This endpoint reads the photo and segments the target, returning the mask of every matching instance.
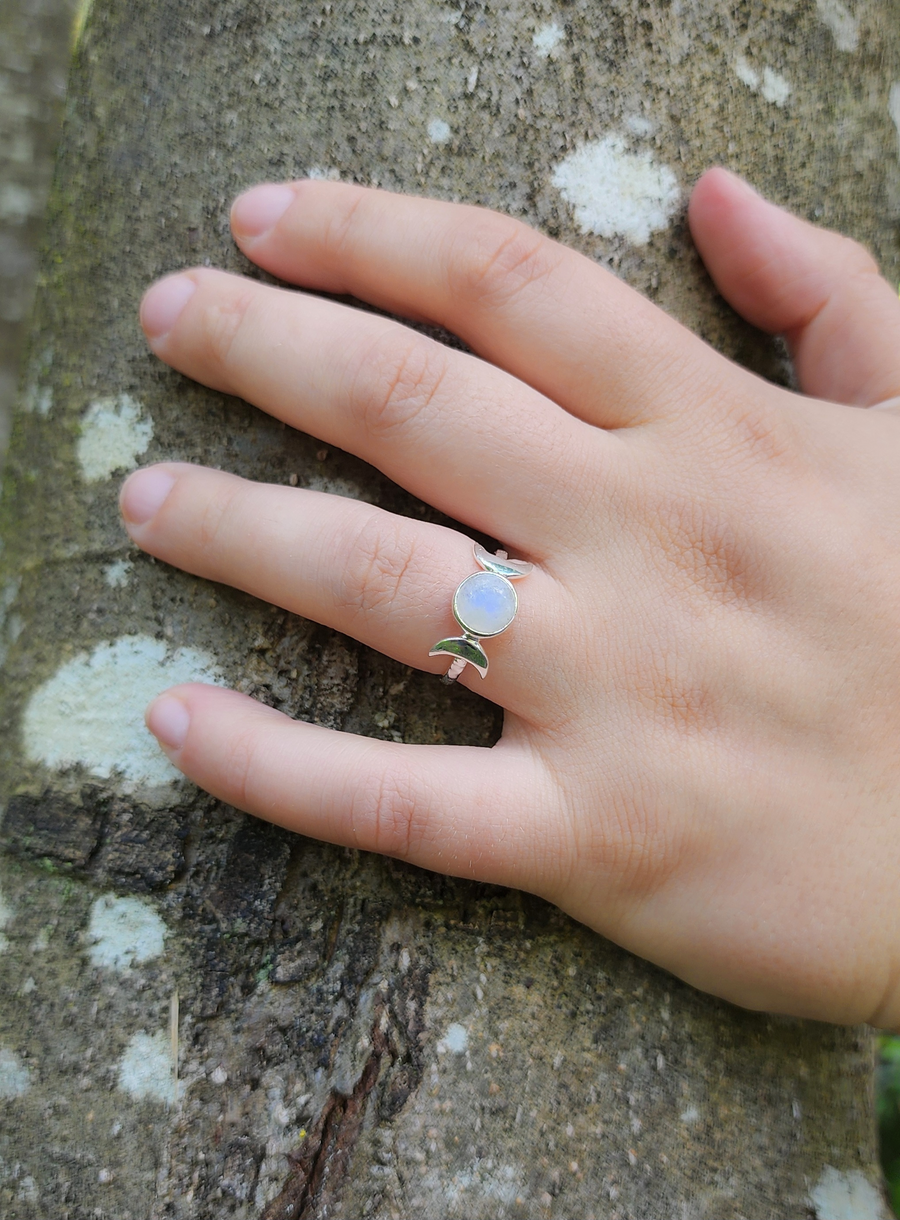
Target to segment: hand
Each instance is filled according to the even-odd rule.
[[[153,703],[147,721],[177,768],[224,801],[308,835],[396,856],[428,868],[535,891],[598,931],[702,988],[743,1005],[849,1022],[900,1024],[900,418],[889,400],[900,392],[900,304],[860,246],[781,213],[724,170],[710,171],[696,187],[689,214],[695,241],[722,294],[752,323],[787,336],[804,393],[796,396],[734,366],[603,269],[519,223],[486,211],[321,181],[264,188],[238,199],[232,221],[238,245],[265,270],[307,288],[359,297],[393,313],[439,323],[463,338],[482,359],[446,347],[384,317],[212,270],[196,269],[157,283],[143,300],[142,321],[154,352],[178,370],[366,459],[415,494],[536,566],[518,587],[520,611],[510,630],[486,644],[491,666],[484,681],[468,665],[461,679],[507,710],[502,738],[493,749],[386,743],[296,722],[237,693],[198,685],[178,687]],[[261,485],[189,464],[162,464],[130,476],[121,503],[131,538],[154,556],[350,634],[406,664],[439,673],[448,665],[428,649],[454,630],[449,603],[458,581],[474,571],[472,541],[459,532],[311,490]]]

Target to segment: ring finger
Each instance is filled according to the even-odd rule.
[[[450,658],[429,658],[428,652],[440,639],[461,634],[450,611],[452,592],[461,580],[476,570],[471,541],[453,529],[401,517],[357,500],[313,491],[253,483],[233,475],[188,464],[172,463],[146,468],[130,476],[122,489],[121,506],[129,533],[142,550],[201,577],[231,585],[352,636],[408,665],[438,673],[447,670]],[[545,621],[563,594],[548,574],[536,568],[528,578],[515,628],[486,645],[492,662],[484,682],[467,666],[465,680],[494,701],[526,717],[534,713],[534,692],[541,689],[541,651],[534,646],[536,619]]]

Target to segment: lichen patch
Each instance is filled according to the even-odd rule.
[[[53,393],[49,381],[54,356],[53,347],[47,347],[33,360],[29,373],[29,378],[22,395],[21,404],[23,410],[45,416],[50,413],[53,403]]]
[[[81,431],[76,446],[76,452],[83,478],[89,482],[105,480],[118,471],[129,471],[136,467],[138,457],[146,451],[154,435],[153,422],[144,412],[140,403],[130,395],[124,393],[114,397],[99,399],[91,403],[81,422]]]
[[[447,143],[451,139],[452,133],[450,126],[446,121],[440,118],[432,118],[428,123],[427,128],[428,136],[430,141],[435,144],[440,145]]]
[[[11,1100],[21,1097],[27,1092],[31,1084],[31,1072],[16,1053],[6,1048],[0,1047],[0,1099]]]
[[[761,82],[759,74],[744,56],[737,56],[733,65],[734,71],[738,78],[743,83],[754,92],[758,91]]]
[[[792,87],[786,78],[777,73],[767,65],[763,70],[763,75],[760,93],[765,100],[779,107],[784,107],[792,91]]]
[[[4,664],[9,648],[16,640],[20,631],[21,619],[11,611],[16,601],[21,585],[21,581],[18,577],[6,582],[0,591],[0,667]]]
[[[27,758],[59,771],[79,764],[92,774],[105,779],[117,777],[122,791],[133,791],[138,787],[170,784],[180,777],[144,725],[144,710],[151,700],[169,686],[192,681],[222,684],[212,657],[187,646],[169,653],[164,642],[142,635],[134,635],[98,645],[92,652],[79,654],[65,664],[31,696],[22,721],[23,744]]]
[[[439,1054],[447,1053],[462,1054],[468,1049],[469,1037],[468,1031],[465,1026],[459,1023],[452,1023],[448,1027],[443,1036],[439,1041],[436,1048]]]
[[[565,38],[565,30],[560,24],[554,21],[540,26],[535,30],[532,41],[535,51],[540,58],[545,59],[552,57]]]
[[[840,0],[816,0],[816,6],[820,20],[830,29],[838,49],[845,52],[852,52],[857,49],[859,40],[859,22],[847,5]]]
[[[792,94],[792,86],[788,80],[768,66],[764,66],[761,75],[745,57],[739,55],[734,62],[733,67],[735,74],[752,92],[757,93],[770,103],[783,108]]]
[[[856,1170],[842,1171],[826,1165],[815,1187],[809,1195],[817,1220],[885,1220],[886,1215],[880,1193],[862,1173]]]
[[[897,130],[898,136],[898,141],[900,141],[900,82],[896,82],[891,85],[889,93],[888,104],[888,108],[890,116]]]
[[[608,238],[621,236],[635,245],[645,245],[653,232],[666,228],[681,200],[681,193],[675,174],[668,166],[657,164],[648,152],[630,152],[622,135],[609,135],[602,139],[582,146],[567,157],[554,169],[551,180],[573,209],[577,224],[583,233],[592,233]]]
[[[176,1085],[170,1041],[166,1034],[161,1031],[151,1035],[141,1031],[132,1036],[119,1062],[118,1069],[118,1087],[136,1100],[151,1100],[170,1105],[176,1101]]]
[[[97,899],[92,907],[87,935],[89,957],[93,965],[121,972],[129,972],[133,966],[158,957],[163,953],[168,929],[151,904],[135,897],[119,897],[113,894],[106,894]]]
[[[11,921],[15,912],[5,899],[1,888],[0,891],[0,953],[5,952],[9,947],[9,943],[7,938],[4,934],[4,930]]]
[[[122,588],[127,586],[133,566],[133,562],[126,560],[118,560],[106,566],[103,570],[104,579],[107,585],[112,588]]]

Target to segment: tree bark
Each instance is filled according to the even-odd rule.
[[[11,411],[16,395],[17,377],[37,270],[36,251],[40,238],[63,107],[74,3],[70,0],[11,0],[0,7],[0,219],[0,465],[5,457]]]
[[[561,1220],[786,1220],[884,1217],[873,1120],[871,1033],[743,1012],[698,993],[525,895],[427,874],[409,866],[305,840],[250,819],[173,779],[144,737],[138,712],[151,687],[203,672],[302,718],[335,728],[417,742],[488,743],[500,729],[496,708],[274,608],[163,567],[130,547],[117,520],[116,494],[125,469],[158,458],[195,459],[258,479],[318,487],[435,520],[437,515],[353,458],[177,375],[148,354],[136,321],[140,293],[159,273],[202,262],[255,274],[229,241],[227,210],[235,193],[258,180],[316,173],[489,205],[517,215],[608,265],[723,350],[771,377],[790,377],[781,349],[739,322],[715,295],[688,240],[682,204],[692,181],[711,162],[730,164],[776,200],[865,241],[897,278],[900,22],[889,0],[724,5],[708,0],[563,0],[557,5],[425,0],[96,0],[76,52],[29,361],[4,484],[2,758],[5,809],[0,838],[0,1211],[6,1218],[175,1218]],[[556,167],[586,144],[619,192],[611,203],[573,170],[564,188]],[[662,217],[628,183],[629,169],[657,184]]]

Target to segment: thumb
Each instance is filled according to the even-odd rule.
[[[689,221],[694,241],[709,272],[725,299],[746,319],[767,332],[784,334],[791,352],[800,386],[806,394],[849,404],[869,406],[900,395],[900,302],[867,251],[859,244],[836,233],[816,227],[766,201],[738,177],[718,167],[703,175],[694,189],[689,208]]]

